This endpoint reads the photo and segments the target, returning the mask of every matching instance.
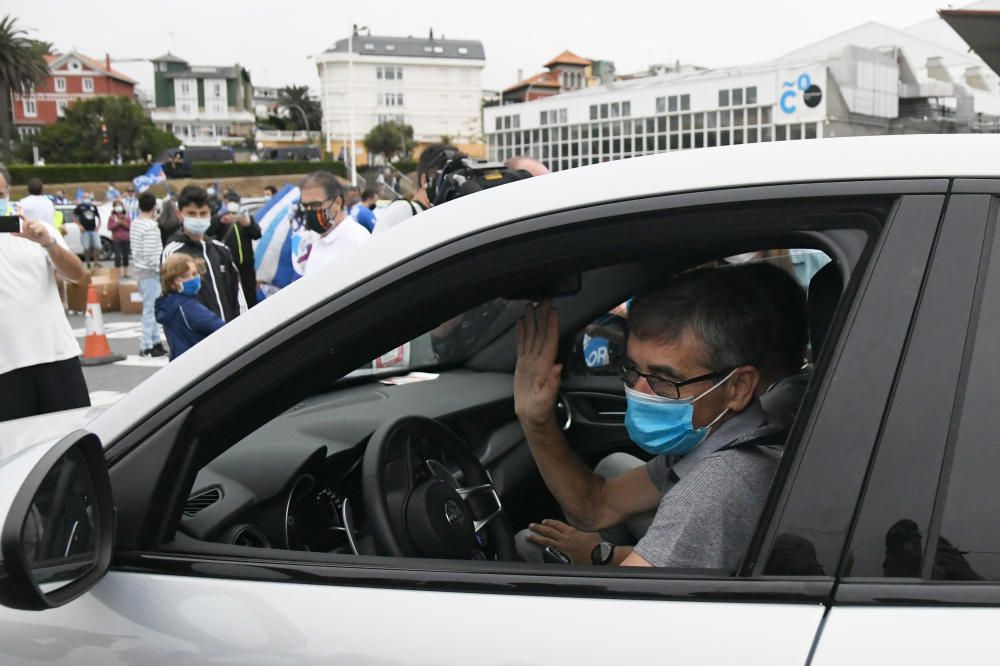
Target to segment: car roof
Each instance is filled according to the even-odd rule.
[[[794,141],[689,150],[603,163],[528,179],[486,190],[431,209],[358,247],[349,259],[291,284],[207,338],[133,390],[94,422],[95,432],[105,441],[128,421],[140,421],[162,399],[182,390],[194,378],[311,310],[323,302],[394,265],[464,236],[512,221],[568,209],[672,193],[775,184],[851,180],[963,177],[1000,177],[1000,135],[911,135]]]

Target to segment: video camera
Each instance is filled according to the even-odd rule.
[[[493,162],[473,159],[456,150],[446,150],[444,158],[444,162],[427,189],[428,199],[435,206],[472,193],[531,177],[530,173],[524,170],[512,170],[501,162]]]

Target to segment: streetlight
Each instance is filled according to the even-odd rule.
[[[348,42],[348,90],[349,112],[349,135],[350,157],[352,186],[357,187],[356,152],[354,130],[353,80],[353,37],[357,34],[359,30],[368,30],[366,26],[360,27],[354,23]]]

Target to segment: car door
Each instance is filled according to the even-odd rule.
[[[265,664],[328,660],[352,663],[582,663],[645,663],[669,658],[683,663],[805,664],[833,589],[832,563],[802,579],[774,567],[763,576],[767,553],[774,553],[783,532],[808,534],[824,564],[842,550],[870,448],[877,434],[939,219],[941,181],[909,183],[807,185],[665,197],[564,212],[495,229],[431,253],[323,306],[268,343],[286,355],[265,356],[267,349],[189,387],[151,433],[136,435],[110,449],[112,479],[119,507],[119,545],[112,569],[90,593],[63,607],[40,614],[0,610],[0,651],[14,663],[156,662]],[[245,411],[244,396],[281,380],[281,364],[308,348],[332,355],[352,342],[361,353],[398,344],[401,332],[386,325],[394,311],[431,306],[422,291],[479,267],[558,256],[553,252],[608,235],[643,240],[671,232],[661,219],[674,207],[692,209],[746,200],[775,205],[812,198],[818,211],[838,197],[878,195],[892,200],[900,190],[911,193],[896,200],[882,228],[857,245],[853,261],[862,266],[851,275],[835,326],[839,333],[825,348],[821,374],[807,394],[808,414],[798,420],[755,542],[739,576],[670,571],[536,566],[524,563],[491,563],[375,558],[324,561],[294,558],[294,554],[252,551],[239,556],[162,550],[158,545],[172,534],[202,446],[198,409],[222,403],[207,391],[222,391],[226,402]],[[854,439],[841,453],[837,501],[816,508],[817,471],[829,469],[830,448],[846,435]],[[820,233],[798,215],[786,215],[780,224]],[[840,255],[846,262],[857,233],[846,233]],[[845,434],[844,409],[860,402]],[[609,224],[633,224],[620,235]],[[718,229],[743,233],[724,220]],[[818,519],[832,529],[814,532]]]
[[[1000,365],[997,331],[1000,327],[1000,236],[996,234],[1000,182],[957,180],[954,186],[893,399],[879,443],[849,549],[840,564],[842,579],[816,650],[814,664],[905,662],[911,664],[940,663],[942,659],[959,663],[981,663],[994,657],[995,645],[992,629],[1000,619],[1000,526],[995,517],[1000,500],[996,479],[1000,471],[996,434],[999,425],[995,381]]]

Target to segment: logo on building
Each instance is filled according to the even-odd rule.
[[[803,73],[794,81],[786,81],[782,83],[782,91],[778,101],[781,111],[787,114],[795,113],[797,109],[797,100],[801,92],[803,104],[810,108],[818,107],[822,99],[822,91],[819,85],[813,84],[808,73]]]

